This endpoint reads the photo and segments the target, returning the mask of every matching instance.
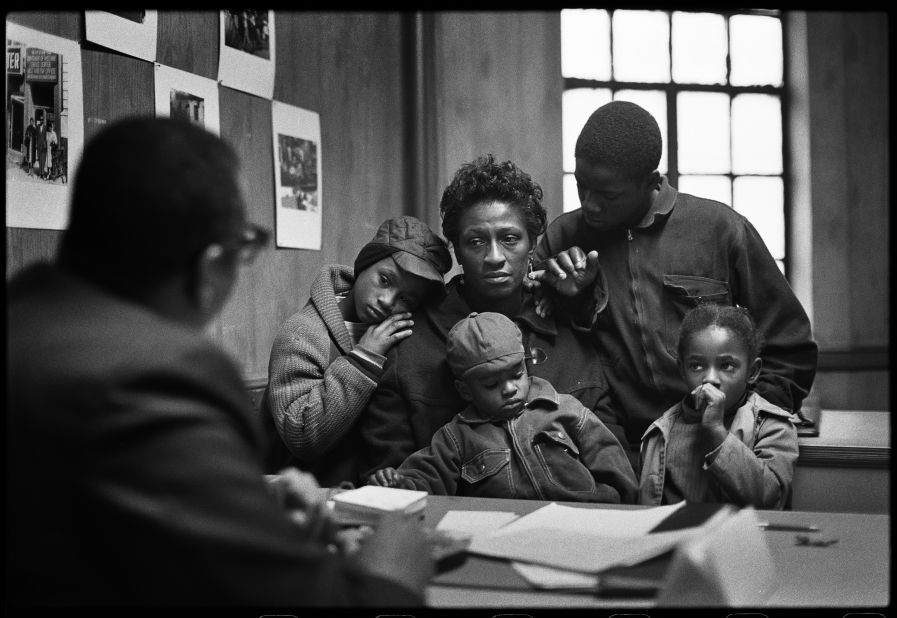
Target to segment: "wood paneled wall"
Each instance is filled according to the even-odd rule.
[[[234,355],[251,386],[266,382],[270,348],[279,325],[306,302],[310,283],[324,263],[350,263],[384,218],[413,213],[439,229],[438,203],[443,187],[459,164],[484,151],[515,160],[542,184],[551,213],[560,214],[561,169],[559,17],[557,13],[426,14],[276,11],[276,78],[274,99],[318,112],[321,122],[322,197],[324,210],[322,251],[271,248],[243,272],[229,304],[209,327],[209,333]],[[265,99],[220,86],[221,135],[235,146],[242,159],[250,220],[274,227],[273,164],[270,103]],[[83,43],[85,138],[104,124],[126,115],[154,113],[153,64]],[[157,62],[215,80],[218,66],[218,13],[214,11],[162,11],[159,20]],[[54,256],[61,231],[7,228],[7,278],[29,262]],[[83,38],[83,13],[9,13],[9,21],[75,41]],[[413,131],[424,123],[431,127],[431,140],[415,143]],[[416,37],[415,24],[425,20],[428,37]],[[431,65],[423,77],[418,71],[425,55]],[[434,179],[424,191],[420,173]],[[423,98],[422,78],[430,84]]]
[[[887,14],[872,12],[818,12],[806,12],[807,92],[810,196],[812,207],[812,312],[814,332],[820,347],[820,366],[814,390],[823,407],[849,409],[890,409],[889,333],[890,300],[889,179],[889,36]]]
[[[465,13],[433,13],[433,78],[435,94],[436,142],[433,152],[438,192],[430,196],[438,203],[442,189],[462,162],[469,161],[481,154],[492,153],[500,160],[511,159],[543,186],[543,204],[549,212],[549,220],[562,213],[562,176],[561,109],[563,82],[561,73],[559,12],[463,12]]]
[[[322,251],[272,249],[244,272],[229,305],[210,327],[210,333],[235,355],[252,385],[266,381],[269,349],[279,325],[305,302],[311,281],[322,264],[351,261],[382,220],[398,214],[414,214],[439,229],[438,204],[443,188],[459,165],[486,151],[515,161],[542,185],[551,218],[562,212],[560,26],[558,12],[293,13],[276,12],[276,100],[317,111],[321,116],[324,214]],[[792,139],[806,208],[806,280],[794,284],[805,293],[822,355],[815,393],[824,407],[889,409],[889,86],[888,25],[885,13],[813,12],[803,14],[804,99],[792,101],[801,116],[791,127],[805,128],[804,140]],[[221,133],[236,146],[243,160],[250,219],[273,228],[273,173],[270,108],[266,100],[221,86]],[[131,113],[153,113],[153,64],[87,45],[83,45],[85,133],[87,138],[106,122]],[[214,11],[160,12],[158,62],[215,79],[218,60],[218,13]],[[60,231],[7,229],[7,277],[32,260],[54,256]],[[81,12],[9,13],[9,21],[76,41],[83,35]]]

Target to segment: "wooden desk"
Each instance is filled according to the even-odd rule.
[[[768,541],[780,584],[764,605],[768,607],[880,607],[888,604],[890,563],[889,515],[841,513],[758,511],[759,518],[774,523],[812,523],[820,526],[823,531],[812,534],[812,538],[839,540],[828,547],[795,546],[796,532],[764,532]],[[435,576],[427,590],[427,605],[438,608],[447,607],[611,607],[644,608],[656,606],[652,599],[609,599],[581,593],[544,592],[530,589],[508,562],[469,555],[459,568]],[[538,501],[428,496],[425,520],[426,526],[435,527],[448,510],[484,510],[514,512],[522,516],[548,503]],[[631,506],[565,503],[570,506],[598,508],[635,509],[645,507]]]
[[[792,503],[793,509],[840,512],[889,513],[890,465],[890,412],[859,410],[826,410],[820,411],[820,436],[799,438],[800,452],[794,476],[794,494]]]

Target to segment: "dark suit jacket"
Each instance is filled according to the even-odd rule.
[[[300,539],[285,513],[268,493],[261,468],[260,434],[233,362],[200,334],[155,315],[140,306],[112,296],[48,264],[29,268],[8,284],[7,431],[8,449],[7,587],[9,605],[191,605],[216,606],[393,605],[423,602],[404,589],[366,574],[345,559]]]

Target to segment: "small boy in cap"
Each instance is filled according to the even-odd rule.
[[[512,320],[497,312],[472,313],[450,329],[447,338],[447,361],[456,377],[455,386],[469,405],[434,435],[430,445],[408,456],[398,469],[386,467],[369,476],[368,484],[424,490],[432,494],[590,502],[635,503],[638,483],[623,447],[602,422],[573,396],[557,393],[550,383],[538,377],[529,377],[521,332]]]
[[[267,472],[274,472],[287,465],[294,465],[312,472],[323,487],[357,482],[356,455],[360,447],[353,425],[374,391],[381,376],[387,350],[411,334],[411,311],[423,303],[444,296],[444,276],[452,264],[446,243],[423,222],[408,215],[383,221],[372,240],[360,250],[352,267],[340,265],[324,265],[311,287],[311,296],[303,308],[284,323],[273,344],[269,366],[269,381],[262,407],[268,411],[266,422],[276,428],[266,464]]]

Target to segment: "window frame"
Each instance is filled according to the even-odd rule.
[[[777,96],[780,104],[782,141],[782,174],[736,174],[732,171],[711,175],[727,177],[734,188],[734,179],[740,177],[780,177],[783,186],[784,254],[781,261],[786,280],[791,272],[791,245],[792,223],[790,157],[789,107],[788,84],[789,59],[788,38],[785,30],[787,23],[781,10],[753,9],[731,10],[691,9],[660,9],[667,17],[672,34],[672,14],[677,12],[698,13],[710,13],[723,16],[726,21],[727,44],[726,55],[726,84],[697,84],[676,82],[671,74],[669,82],[641,82],[619,81],[614,78],[613,13],[619,10],[641,10],[655,12],[659,9],[641,9],[609,8],[607,12],[611,23],[609,36],[611,71],[610,80],[604,80],[562,76],[564,92],[575,89],[601,89],[610,90],[612,99],[619,90],[663,91],[666,101],[666,116],[667,131],[665,147],[667,168],[666,175],[671,185],[677,188],[679,183],[678,155],[677,94],[681,92],[709,92],[727,94],[730,102],[738,94],[760,94]],[[780,21],[782,36],[782,56],[783,62],[782,85],[734,86],[729,83],[731,71],[729,19],[737,15],[748,15],[774,17]],[[668,52],[671,62],[673,54],[673,41],[670,35],[668,43]],[[564,177],[572,175],[572,171],[561,169]]]

